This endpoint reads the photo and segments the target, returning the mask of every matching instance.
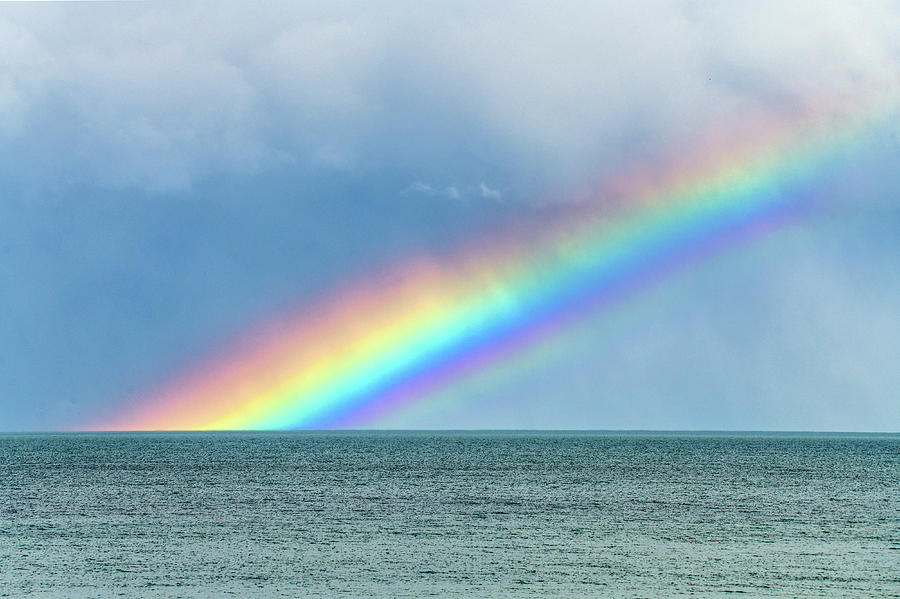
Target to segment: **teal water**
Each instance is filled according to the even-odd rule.
[[[165,597],[679,597],[900,597],[900,435],[526,433],[318,433],[54,434],[0,436],[0,585],[1,597]]]

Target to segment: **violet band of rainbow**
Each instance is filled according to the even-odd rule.
[[[388,271],[387,275],[360,283],[270,325],[156,392],[141,396],[132,411],[94,423],[90,428],[124,430],[206,430],[306,428],[364,424],[404,403],[423,400],[431,391],[520,352],[612,300],[641,287],[644,282],[716,250],[773,227],[801,212],[812,202],[837,163],[865,144],[876,118],[870,115],[822,127],[780,128],[764,142],[718,157],[697,169],[677,172],[658,185],[634,185],[640,192],[613,211],[585,209],[564,211],[533,239],[506,237],[476,240],[451,260],[412,259]]]

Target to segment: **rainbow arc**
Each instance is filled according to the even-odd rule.
[[[609,302],[641,287],[642,283],[711,252],[782,223],[807,209],[835,163],[865,142],[872,116],[823,127],[779,124],[755,133],[751,142],[724,147],[666,169],[634,169],[620,202],[559,209],[557,216],[532,229],[541,232],[522,236],[512,231],[487,239],[475,239],[449,260],[419,256],[398,263],[383,276],[351,284],[319,302],[273,320],[156,391],[136,399],[134,410],[92,424],[96,429],[189,430],[310,428],[362,424],[408,401],[426,401],[429,393],[452,381],[511,357]]]

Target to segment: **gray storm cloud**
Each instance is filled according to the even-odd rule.
[[[228,2],[179,4],[178,10],[151,3],[5,6],[0,18],[0,171],[7,181],[38,188],[88,184],[159,191],[184,189],[213,175],[255,173],[277,167],[365,172],[397,164],[415,170],[428,161],[452,163],[467,152],[507,173],[526,172],[538,182],[574,180],[617,158],[650,154],[689,138],[698,127],[736,123],[750,115],[802,112],[822,115],[896,97],[900,88],[900,9],[890,1],[709,3],[655,0],[636,3],[504,3],[485,8],[474,3],[445,7],[405,3],[371,6],[341,3],[320,7],[278,3],[250,7]]]

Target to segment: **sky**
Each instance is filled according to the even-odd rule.
[[[369,428],[574,428],[900,431],[900,112],[900,3],[888,0],[851,2],[769,1],[746,3],[648,0],[636,2],[334,3],[0,3],[0,430],[68,430],[88,427],[154,398],[154,391],[242,345],[261,325],[330,301],[355,282],[377,279],[415,255],[452,265],[463,250],[585,206],[615,212],[630,200],[624,172],[652,172],[704,149],[729,147],[769,122],[823,127],[878,109],[880,116],[859,151],[843,157],[809,188],[824,199],[802,216],[665,273],[510,355],[353,424]]]

